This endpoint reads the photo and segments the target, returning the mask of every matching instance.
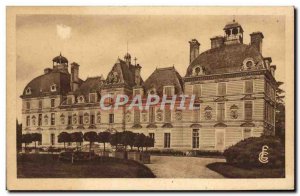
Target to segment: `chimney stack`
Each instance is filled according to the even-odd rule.
[[[215,48],[222,46],[224,43],[224,37],[222,36],[217,36],[212,38],[211,39],[211,47],[212,49]]]
[[[275,76],[276,65],[271,65],[270,68],[271,73],[274,78]]]
[[[71,65],[71,91],[73,91],[73,92],[77,90],[79,86],[79,64],[78,64],[74,62]]]
[[[138,63],[135,67],[135,82],[137,86],[140,86],[141,82],[140,72],[141,68],[141,67]]]
[[[200,43],[195,39],[191,39],[193,40],[189,41],[190,45],[190,64],[199,54],[199,49]]]
[[[262,33],[263,32],[252,32],[254,33],[250,34],[251,40],[250,44],[254,46],[258,49],[261,54],[262,54],[262,42],[264,37]]]

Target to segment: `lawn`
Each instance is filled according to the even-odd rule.
[[[283,178],[285,177],[285,173],[283,168],[277,169],[257,168],[255,168],[249,169],[236,167],[224,162],[215,162],[217,163],[212,163],[207,165],[208,168],[228,178]]]
[[[99,157],[95,160],[79,163],[63,162],[58,159],[58,155],[44,154],[25,154],[27,155],[18,156],[17,163],[17,174],[18,178],[151,178],[155,177],[149,168],[137,162],[131,160],[127,160],[119,159],[108,157]]]

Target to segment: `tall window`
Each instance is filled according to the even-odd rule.
[[[218,95],[222,96],[226,95],[226,83],[218,83]]]
[[[252,101],[245,101],[245,120],[252,120],[252,109],[253,105],[252,107]]]
[[[246,81],[245,82],[245,93],[253,93],[253,80],[248,80]]]
[[[166,122],[170,123],[171,121],[171,111],[169,107],[166,107],[164,111],[165,122]]]
[[[55,99],[51,99],[51,108],[55,107]]]
[[[195,122],[199,122],[200,116],[200,110],[198,109],[194,109],[193,112],[193,121]]]
[[[114,114],[109,114],[109,123],[114,123]]]
[[[217,108],[217,120],[219,121],[223,121],[225,118],[225,106],[224,105],[226,104],[222,103],[218,103]]]
[[[140,112],[136,107],[134,110],[134,124],[139,124],[140,122]]]
[[[90,116],[90,124],[95,124],[95,116],[96,115],[92,114]]]
[[[26,126],[30,126],[30,116],[27,116],[26,119]]]
[[[79,124],[82,125],[83,123],[83,116],[81,114],[79,117]]]
[[[38,126],[42,126],[42,114],[39,114],[38,117]]]
[[[201,96],[201,84],[197,84],[193,86],[193,93],[195,96],[197,98]]]
[[[72,123],[72,116],[68,116],[68,125],[71,125]]]
[[[154,123],[155,121],[155,106],[154,108],[153,106],[149,108],[149,119],[150,123]]]
[[[153,139],[154,141],[155,139],[155,133],[149,133],[149,137]]]
[[[251,137],[251,129],[249,128],[245,128],[243,131],[243,138],[246,139],[250,137]]]
[[[192,138],[192,142],[193,148],[199,148],[199,129],[193,129]]]
[[[42,105],[43,101],[42,103],[42,100],[39,100],[39,109],[42,109],[43,106]]]
[[[51,113],[51,125],[55,125],[55,113]]]
[[[26,109],[29,110],[30,110],[30,102],[28,102],[30,101],[26,102]]]
[[[91,103],[95,103],[96,101],[96,94],[95,93],[91,93],[89,96],[90,100]]]
[[[55,134],[53,132],[51,135],[51,145],[54,145],[55,143]]]
[[[164,88],[164,94],[168,96],[172,96],[173,94],[173,88],[175,87],[171,86],[167,86],[165,87]]]
[[[170,133],[164,133],[164,148],[170,148]]]
[[[72,104],[72,97],[67,97],[67,104],[70,105]]]

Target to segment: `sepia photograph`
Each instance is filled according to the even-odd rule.
[[[12,101],[7,103],[7,190],[278,190],[294,190],[294,185],[294,49],[294,7],[95,7],[7,7],[7,94]]]

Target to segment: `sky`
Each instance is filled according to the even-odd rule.
[[[200,42],[200,53],[210,49],[210,38],[219,35],[224,35],[223,29],[224,25],[234,19],[242,25],[244,32],[244,43],[247,44],[251,41],[249,34],[260,30],[264,35],[262,52],[264,57],[272,57],[273,64],[277,65],[276,75],[276,79],[285,82],[285,20],[284,16],[248,16],[244,15],[236,16],[231,16],[177,15],[73,15],[18,15],[16,23],[17,67],[17,95],[18,99],[17,104],[17,118],[21,120],[21,111],[22,103],[19,97],[22,93],[26,85],[34,78],[43,74],[43,70],[48,67],[52,68],[52,59],[62,53],[70,62],[76,62],[80,65],[79,76],[84,80],[88,77],[104,75],[105,79],[107,75],[116,61],[118,57],[123,58],[127,50],[131,54],[132,60],[135,56],[138,62],[142,67],[141,74],[144,81],[156,68],[174,66],[181,75],[184,76],[189,62],[189,41],[194,38]]]

